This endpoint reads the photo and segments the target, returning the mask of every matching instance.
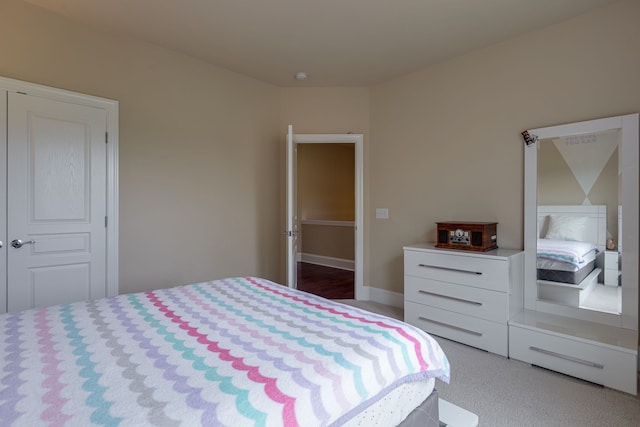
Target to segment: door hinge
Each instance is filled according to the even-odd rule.
[[[108,132],[105,132],[105,142],[107,145],[109,140],[108,136]]]
[[[105,228],[109,227],[108,226],[108,216],[105,216],[104,220]]]

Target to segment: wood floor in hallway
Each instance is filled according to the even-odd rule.
[[[330,299],[354,299],[354,279],[355,275],[353,271],[301,262],[297,263],[297,288],[304,291]]]

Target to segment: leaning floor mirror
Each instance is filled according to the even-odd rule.
[[[627,115],[529,130],[525,134],[525,234],[524,303],[526,309],[634,330],[638,328],[638,114]]]
[[[639,145],[638,114],[620,116],[528,130],[522,133],[525,141],[524,272],[524,309],[509,319],[509,357],[518,360],[635,395],[638,388],[638,222],[639,208],[638,181]]]

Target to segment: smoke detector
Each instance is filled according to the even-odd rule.
[[[299,81],[306,81],[308,77],[307,73],[303,72],[299,72],[295,74],[295,79]]]

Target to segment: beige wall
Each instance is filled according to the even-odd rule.
[[[370,286],[401,292],[403,278],[402,245],[418,241],[435,241],[435,222],[446,220],[497,221],[499,246],[507,248],[523,248],[523,144],[519,132],[527,129],[640,111],[640,50],[637,45],[640,38],[640,1],[623,1],[572,20],[489,47],[372,88],[371,97],[371,125],[369,143],[369,207],[389,207],[389,220],[372,220],[368,233]]]
[[[294,126],[294,132],[308,134],[325,133],[342,134],[346,133],[363,134],[366,148],[369,129],[369,120],[370,90],[366,87],[335,87],[317,88],[281,88],[281,108],[280,113],[282,132],[286,132],[286,126],[290,124]]]
[[[354,144],[317,144],[312,144],[298,144],[297,151],[297,189],[298,195],[297,204],[298,216],[299,220],[312,219],[342,221],[355,221],[355,153]]]
[[[402,292],[402,246],[412,242],[434,240],[436,220],[497,221],[500,246],[522,248],[523,145],[519,134],[524,129],[640,111],[640,50],[636,47],[640,36],[640,2],[627,0],[540,31],[534,32],[370,88],[277,88],[167,50],[76,24],[16,0],[0,1],[0,75],[120,100],[120,288],[123,293],[238,274],[256,274],[279,280],[282,276],[283,161],[282,142],[287,124],[293,124],[297,133],[364,133],[365,285]],[[389,220],[375,220],[371,212],[377,207],[389,207]]]
[[[0,75],[7,77],[118,100],[120,105],[120,292],[124,293],[236,275],[259,275],[279,280],[278,228],[279,206],[273,201],[279,198],[279,92],[277,88],[156,46],[104,33],[67,20],[16,0],[1,0],[0,5]]]
[[[367,284],[369,247],[367,240],[369,221],[369,210],[367,204],[369,188],[368,182],[369,130],[370,125],[369,121],[370,91],[368,87],[327,87],[325,88],[281,88],[280,128],[281,126],[283,138],[288,124],[293,125],[295,133],[307,134],[324,133],[342,134],[351,132],[355,134],[363,134],[364,158],[364,241],[364,283]],[[286,271],[285,259],[281,259],[281,273],[283,278]],[[281,177],[281,183],[284,187],[285,171],[283,166]],[[284,231],[284,210],[283,208],[280,226]],[[281,192],[281,204],[284,208],[285,193]],[[286,242],[282,238],[281,243],[281,252],[285,252],[283,247]],[[283,151],[281,158],[283,163],[285,159]]]
[[[303,223],[301,227],[301,253],[307,255],[316,255],[344,260],[355,261],[355,235],[353,227],[343,226],[322,225],[308,224]]]

